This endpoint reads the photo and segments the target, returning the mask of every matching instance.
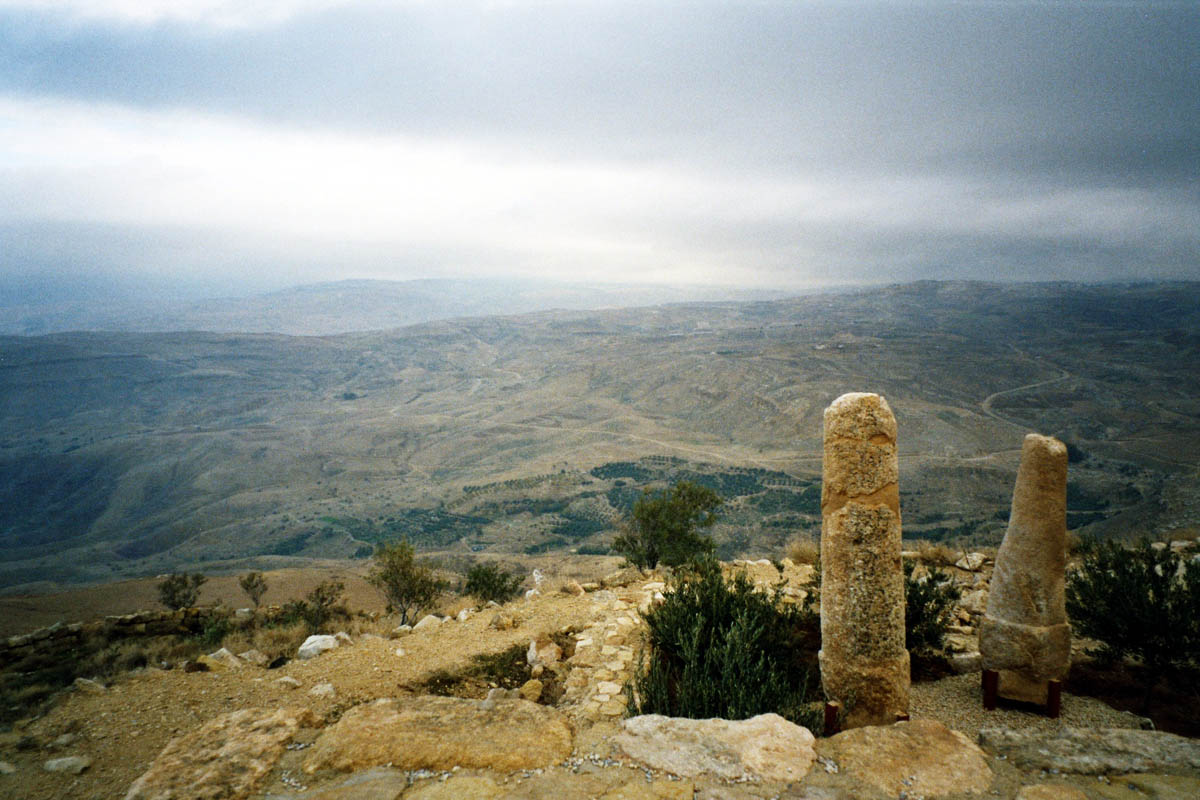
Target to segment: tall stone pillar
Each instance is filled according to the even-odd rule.
[[[1066,617],[1065,602],[1067,449],[1063,443],[1051,437],[1031,433],[1025,437],[1007,531],[998,552],[991,581],[987,609],[978,632],[982,669],[999,671],[998,695],[1009,699],[1046,704],[1048,681],[1065,679],[1070,668],[1070,628]]]
[[[876,394],[850,393],[837,398],[824,412],[821,562],[822,573],[821,604],[822,647],[819,658],[823,686],[828,699],[841,702],[846,713],[843,727],[891,723],[907,712],[910,683],[909,655],[905,647],[905,602],[901,556],[901,536],[895,418],[884,398]]]

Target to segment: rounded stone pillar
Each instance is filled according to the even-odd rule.
[[[978,632],[982,669],[999,671],[998,695],[1009,699],[1046,704],[1049,680],[1064,680],[1069,672],[1071,634],[1065,608],[1067,450],[1061,440],[1031,433],[1024,440],[1008,527],[996,558],[990,586],[987,609]]]
[[[837,398],[824,412],[821,562],[822,573],[821,604],[822,647],[819,658],[823,686],[828,699],[840,701],[846,713],[843,727],[891,723],[907,713],[910,682],[909,655],[905,647],[905,602],[901,556],[901,529],[895,419],[885,399],[877,394],[849,393]]]

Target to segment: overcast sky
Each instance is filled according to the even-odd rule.
[[[32,276],[101,276],[274,285],[345,278],[504,276],[782,287],[960,277],[1014,280],[1200,278],[1200,2],[1174,2],[575,2],[413,0],[0,0],[0,281]]]

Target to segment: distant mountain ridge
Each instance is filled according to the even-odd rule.
[[[616,521],[642,487],[684,478],[712,484],[729,500],[715,533],[724,556],[777,554],[789,538],[818,532],[822,411],[847,390],[884,393],[898,418],[904,536],[953,543],[997,543],[1004,530],[1022,437],[1029,430],[1057,436],[1070,444],[1069,525],[1104,536],[1167,535],[1200,523],[1200,284],[1075,285],[925,282],[765,302],[722,302],[459,318],[329,337],[242,333],[65,333],[42,336],[0,336],[0,588],[145,575],[176,569],[283,565],[314,558],[361,558],[380,540],[406,535],[428,551],[511,553],[606,549]]]
[[[22,303],[17,292],[8,292],[0,306],[0,334],[31,335],[85,330],[143,332],[201,331],[224,333],[278,333],[292,335],[327,335],[394,328],[446,319],[527,313],[550,310],[594,310],[685,302],[774,300],[792,293],[778,290],[726,287],[608,284],[498,279],[424,279],[400,281],[376,280],[349,280],[308,284],[244,296],[158,302],[117,292],[98,301],[66,297]]]

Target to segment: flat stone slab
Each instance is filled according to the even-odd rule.
[[[885,726],[869,726],[850,730],[821,741],[817,749],[823,761],[831,761],[839,772],[894,798],[900,795],[931,797],[987,792],[993,779],[993,773],[987,762],[985,753],[964,735],[933,720],[916,720]]]
[[[985,728],[980,731],[979,744],[993,754],[1002,755],[1022,769],[1055,769],[1061,772],[1089,775],[1144,772],[1200,774],[1200,741],[1164,732],[1114,728],[1089,729],[1079,728],[1066,728],[1054,733],[1023,732],[1005,728]]]
[[[628,757],[652,768],[685,777],[713,776],[729,780],[761,780],[798,781],[807,774],[815,758],[814,737],[807,729],[794,724],[775,714],[764,714],[740,722],[720,719],[698,720],[665,717],[661,715],[645,715],[623,720],[620,733],[612,740]]]
[[[125,796],[125,800],[165,800],[207,797],[234,799],[248,797],[282,757],[285,745],[301,727],[317,724],[317,720],[310,710],[299,708],[278,709],[245,709],[223,715],[202,725],[198,730],[170,741],[147,771],[135,781]]]
[[[520,699],[495,699],[488,702],[450,697],[418,696],[381,700],[349,709],[337,723],[323,731],[302,766],[307,774],[323,769],[350,771],[387,765],[403,769],[451,770],[456,767],[510,771],[543,767],[560,762],[572,753],[573,734],[565,715],[553,709]]]

